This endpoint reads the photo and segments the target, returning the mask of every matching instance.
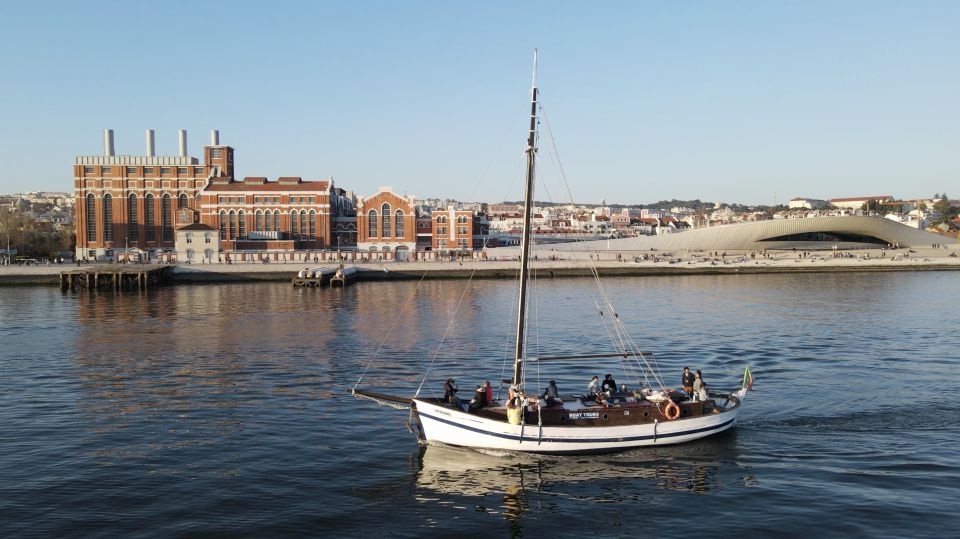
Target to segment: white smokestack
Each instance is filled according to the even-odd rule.
[[[219,140],[219,131],[217,130],[211,130],[211,146],[218,146],[220,145]]]
[[[155,145],[154,130],[148,129],[146,132],[146,155],[150,157],[155,157]]]
[[[104,156],[115,156],[114,143],[114,133],[112,129],[105,129],[103,141],[104,141]]]
[[[179,154],[182,158],[187,156],[187,134],[186,130],[181,129],[179,132]]]

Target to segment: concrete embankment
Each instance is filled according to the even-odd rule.
[[[624,261],[610,260],[539,260],[530,263],[540,277],[570,277],[590,275],[594,266],[601,276],[707,275],[842,272],[915,271],[960,270],[960,258],[947,256],[947,251],[930,249],[930,252],[919,252],[896,258],[823,258],[814,254],[803,257],[790,253],[771,258],[757,259],[730,256],[714,260],[690,259]],[[360,281],[377,281],[411,279],[515,278],[519,270],[515,261],[480,261],[446,262],[430,261],[426,262],[394,262],[358,264]],[[171,275],[171,282],[190,283],[275,281],[291,281],[304,264],[217,264],[176,266]],[[0,266],[0,285],[58,285],[60,272],[77,269],[72,265]],[[82,267],[107,269],[124,267],[104,264]],[[308,267],[325,267],[321,262]]]

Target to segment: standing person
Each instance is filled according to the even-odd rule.
[[[602,384],[602,390],[607,393],[611,395],[616,392],[618,387],[616,383],[611,374],[606,374],[605,379]]]
[[[492,404],[493,400],[493,396],[492,387],[490,381],[486,381],[484,385],[486,400],[486,404],[488,405]]]
[[[587,391],[589,399],[595,399],[597,395],[601,392],[601,388],[598,376],[594,375],[591,380],[588,386]]]
[[[695,396],[695,400],[701,401],[702,402],[708,400],[708,394],[707,387],[702,378],[702,374],[699,368],[696,372],[695,379],[693,383],[693,388]]]
[[[683,390],[687,393],[688,397],[692,397],[694,389],[693,387],[695,378],[693,374],[688,367],[684,367],[683,371],[682,380],[682,384]]]
[[[458,389],[455,383],[455,379],[449,378],[444,385],[444,400],[451,404],[460,404],[459,400],[456,396]]]

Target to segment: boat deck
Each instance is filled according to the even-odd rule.
[[[619,394],[608,398],[609,405],[605,406],[577,395],[565,397],[562,403],[541,407],[530,405],[525,407],[524,422],[528,424],[541,424],[545,426],[610,426],[649,423],[656,421],[671,421],[664,412],[665,406],[628,394]],[[727,407],[717,403],[716,398],[701,402],[687,401],[677,403],[680,409],[679,419],[683,419],[724,412]],[[467,413],[494,420],[507,422],[507,408],[499,403],[479,408],[468,406]],[[457,406],[437,398],[423,399],[423,400],[455,410]],[[723,397],[719,395],[711,395],[711,397]]]

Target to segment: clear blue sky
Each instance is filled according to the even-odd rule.
[[[118,154],[144,154],[144,129],[156,129],[158,154],[176,154],[176,129],[188,129],[191,155],[199,155],[211,128],[221,129],[221,141],[236,148],[238,176],[298,175],[310,180],[333,176],[338,185],[368,195],[385,185],[421,198],[434,196],[491,201],[519,197],[519,166],[524,141],[532,48],[542,50],[539,79],[545,109],[577,202],[645,203],[672,198],[767,204],[797,196],[821,198],[884,194],[908,198],[960,192],[960,2],[956,1],[542,2],[489,1],[477,2],[133,2],[5,2],[0,9],[5,29],[0,35],[0,158],[5,165],[0,191],[70,190],[73,156],[102,153],[102,129],[114,128]],[[553,201],[567,200],[551,160],[542,160],[543,179]]]

